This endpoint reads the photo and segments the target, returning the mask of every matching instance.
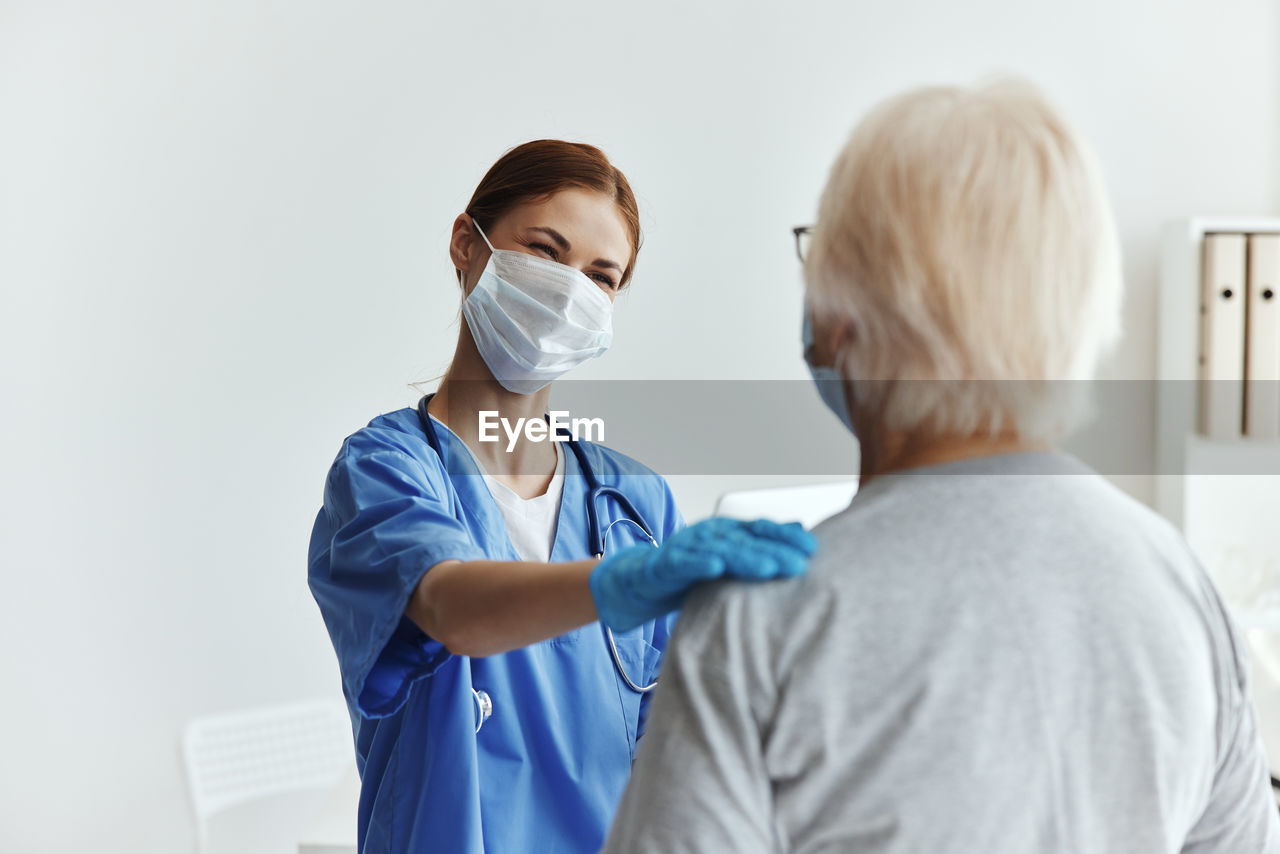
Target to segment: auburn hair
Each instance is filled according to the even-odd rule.
[[[624,286],[632,275],[641,241],[641,233],[638,209],[634,195],[624,174],[612,164],[601,150],[589,144],[544,139],[527,142],[508,151],[491,167],[480,182],[464,211],[486,231],[507,212],[521,204],[546,198],[565,189],[576,188],[603,193],[615,202],[621,214],[631,242],[631,254],[619,284]]]

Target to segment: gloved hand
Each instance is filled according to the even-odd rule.
[[[589,584],[601,622],[615,631],[626,631],[679,608],[690,587],[700,582],[723,577],[753,580],[789,578],[803,574],[818,542],[798,523],[781,524],[762,519],[751,521],[712,517],[678,531],[656,548],[649,544],[634,545],[604,557],[589,576]]]

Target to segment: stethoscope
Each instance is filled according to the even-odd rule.
[[[658,545],[651,528],[627,497],[617,488],[601,484],[594,474],[580,445],[561,428],[557,433],[575,456],[586,485],[586,504],[588,527],[588,544],[591,555],[598,559],[604,556],[607,537],[616,524],[630,524],[639,529],[652,545]],[[642,694],[652,691],[657,686],[657,679],[642,686],[631,679],[621,660],[613,633],[608,627],[601,624],[614,666],[628,688]],[[428,444],[443,462],[443,456],[437,433],[428,410],[428,403],[434,395],[426,395],[418,402],[417,411]],[[492,700],[486,692],[472,688],[476,707],[477,733],[493,712]],[[613,520],[603,531],[600,525],[599,502],[611,497],[625,515]]]

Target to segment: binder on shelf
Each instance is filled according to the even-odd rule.
[[[1204,236],[1201,293],[1199,428],[1204,435],[1217,439],[1239,438],[1243,432],[1245,343],[1245,313],[1246,237],[1242,234],[1211,233]]]
[[[1244,434],[1252,438],[1280,439],[1280,234],[1253,234],[1248,237],[1248,266],[1246,296],[1246,373]]]

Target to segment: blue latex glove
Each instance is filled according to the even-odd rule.
[[[603,558],[589,576],[589,584],[601,622],[615,631],[626,631],[679,608],[689,589],[697,583],[723,577],[752,580],[790,578],[803,574],[818,542],[798,523],[781,524],[765,520],[744,521],[714,516],[678,531],[656,548],[649,544],[631,546]]]

